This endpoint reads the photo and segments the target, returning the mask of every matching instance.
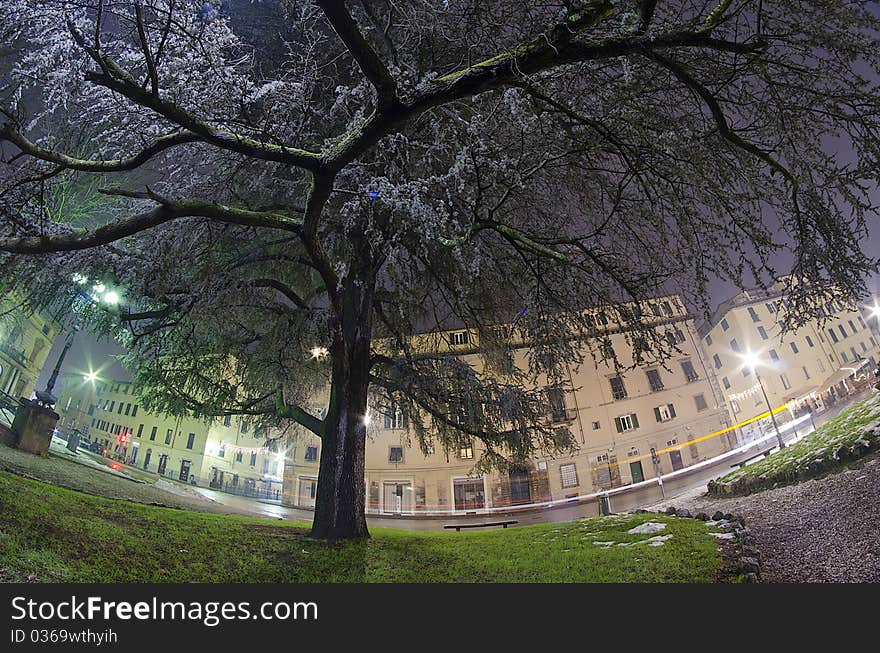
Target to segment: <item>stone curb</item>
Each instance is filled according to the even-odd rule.
[[[742,496],[773,488],[779,485],[786,485],[812,479],[856,461],[880,450],[880,428],[868,428],[851,446],[840,445],[823,457],[818,457],[807,463],[781,474],[770,476],[763,475],[758,477],[740,478],[730,482],[709,481],[707,485],[708,495],[720,498],[735,496]]]

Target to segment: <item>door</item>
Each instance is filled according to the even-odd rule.
[[[305,508],[314,508],[315,504],[317,480],[309,478],[299,478],[298,505]]]
[[[680,451],[678,450],[674,450],[669,452],[670,459],[672,466],[673,470],[679,470],[683,468],[683,464]]]
[[[383,512],[388,513],[400,513],[412,511],[413,494],[411,482],[390,482],[386,481],[383,485]]]
[[[630,462],[631,475],[632,479],[632,483],[638,483],[644,481],[644,477],[642,465],[641,461]]]
[[[179,480],[183,481],[187,481],[189,478],[191,461],[187,460],[182,460],[179,475]]]
[[[527,469],[520,469],[516,470],[512,469],[509,472],[510,496],[510,503],[513,505],[531,503],[530,485],[528,471]]]
[[[138,452],[138,443],[134,443],[133,446],[131,455],[130,462],[131,465],[135,465],[136,463]]]
[[[485,493],[484,484],[482,479],[462,479],[454,481],[454,498],[456,510],[469,510],[485,507]]]
[[[158,472],[159,475],[163,475],[165,474],[168,457],[166,454],[161,454],[159,459]]]

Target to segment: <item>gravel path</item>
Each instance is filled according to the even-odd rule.
[[[762,555],[762,583],[779,583],[829,582],[833,583],[880,582],[880,457],[874,456],[842,472],[794,485],[769,490],[744,497],[721,499],[703,496],[706,487],[657,505],[655,510],[673,506],[711,515],[717,510],[743,516],[747,527],[752,531]]]

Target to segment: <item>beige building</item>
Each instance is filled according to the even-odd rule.
[[[465,511],[562,499],[649,480],[729,450],[737,442],[734,432],[720,433],[730,424],[720,389],[704,358],[693,322],[677,296],[659,298],[653,305],[653,321],[680,350],[663,367],[655,366],[638,367],[619,376],[609,363],[597,363],[586,353],[584,364],[567,370],[569,390],[551,386],[545,378],[538,384],[547,390],[551,410],[547,418],[560,431],[560,437],[573,437],[579,450],[567,456],[537,455],[526,467],[506,473],[476,474],[473,468],[481,453],[479,440],[452,453],[439,450],[424,452],[409,437],[408,425],[401,414],[372,415],[368,425],[365,480],[368,511],[382,513],[412,513],[436,511]],[[293,439],[287,448],[283,502],[289,506],[314,507],[321,440],[306,433]],[[428,343],[455,352],[479,371],[482,365],[479,332],[460,330],[422,336]],[[595,316],[597,329],[607,334],[623,367],[632,364],[632,349],[626,334],[602,313]],[[526,367],[526,348],[522,343],[511,343],[515,365]]]
[[[61,326],[55,318],[46,311],[29,309],[24,306],[21,298],[17,293],[9,292],[0,299],[0,392],[13,399],[33,397],[37,381],[51,349],[55,339],[61,331]]]
[[[767,291],[753,290],[742,292],[720,306],[709,322],[700,326],[700,333],[710,366],[719,380],[721,390],[735,422],[747,420],[767,411],[768,407],[761,390],[762,384],[773,409],[787,404],[792,408],[778,414],[778,421],[789,421],[800,408],[809,408],[818,414],[860,385],[880,358],[880,342],[875,319],[857,310],[849,310],[839,302],[832,302],[822,307],[822,315],[827,321],[821,325],[819,320],[810,322],[793,332],[782,335],[780,324],[787,303],[783,295],[782,284],[776,284]],[[748,440],[762,430],[770,429],[769,418],[743,428],[744,439]],[[745,363],[750,354],[756,358],[755,370]]]
[[[172,479],[244,494],[273,497],[280,495],[283,457],[267,445],[266,435],[253,427],[246,419],[227,417],[208,421],[193,417],[179,418],[153,413],[143,408],[131,382],[107,380],[90,380],[83,375],[69,374],[63,377],[64,383],[56,409],[61,417],[58,428],[62,432],[77,428],[102,446],[109,456],[136,467]]]

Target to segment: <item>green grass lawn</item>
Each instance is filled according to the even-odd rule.
[[[307,537],[307,525],[162,508],[76,492],[0,471],[0,572],[0,578],[33,576],[43,582],[166,582],[249,583],[403,582],[412,583],[475,582],[716,582],[722,563],[718,542],[705,522],[659,514],[622,515],[524,527],[468,532],[418,532],[375,528],[369,541],[330,544]],[[625,531],[647,521],[667,523],[667,528],[656,535],[673,535],[660,546],[652,546],[646,541],[655,535],[631,535]]]
[[[880,428],[880,395],[875,394],[845,411],[799,441],[769,456],[729,474],[710,484],[711,494],[735,493],[740,494],[762,490],[778,483],[789,483],[821,474],[832,468],[835,462],[843,462],[857,458],[860,452],[851,450],[860,439],[869,442],[876,442]],[[822,464],[810,466],[817,460],[821,460]],[[865,447],[860,451],[867,452],[869,448]],[[876,443],[869,449],[876,450]],[[840,460],[835,459],[836,452]]]

